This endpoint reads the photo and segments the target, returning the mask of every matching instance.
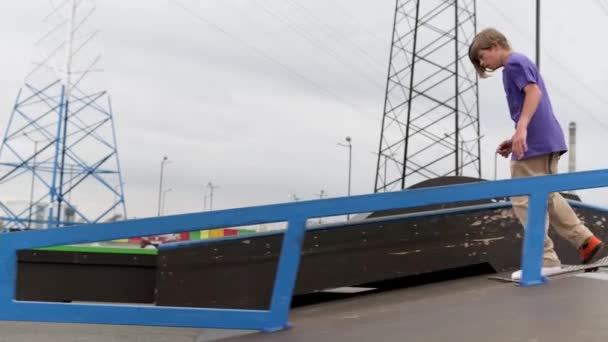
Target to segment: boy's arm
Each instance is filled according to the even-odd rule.
[[[526,137],[527,139],[527,128],[539,104],[543,94],[537,84],[531,83],[522,88],[525,94],[525,98],[519,120],[516,127],[516,131],[512,138],[512,151],[519,160],[527,150]]]

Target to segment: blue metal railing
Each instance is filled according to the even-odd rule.
[[[603,187],[608,186],[608,170],[586,172],[498,181],[473,183],[349,197],[291,203],[199,213],[52,229],[41,231],[26,231],[0,235],[0,320],[145,325],[245,329],[272,331],[284,329],[288,324],[288,314],[299,265],[307,219],[430,205],[437,204],[524,195],[529,195],[529,213],[522,253],[522,286],[541,284],[547,280],[541,275],[545,217],[548,194],[552,192]],[[104,241],[130,237],[155,235],[231,226],[241,226],[288,221],[288,227],[285,232],[269,310],[250,310],[162,307],[138,305],[90,304],[76,304],[16,301],[16,254],[18,250],[69,244]]]

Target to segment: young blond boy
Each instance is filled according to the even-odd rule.
[[[495,152],[506,158],[512,153],[511,164],[511,177],[514,178],[554,174],[558,172],[559,157],[567,151],[563,132],[553,112],[549,96],[542,77],[534,63],[524,55],[512,50],[508,41],[503,34],[491,27],[478,33],[469,48],[469,57],[480,77],[485,78],[492,72],[502,67],[503,84],[511,117],[515,124],[515,132],[511,139],[503,141]],[[607,250],[602,242],[582,223],[564,198],[558,193],[550,193],[548,201],[548,217],[545,229],[546,234],[550,223],[560,235],[577,247],[583,264],[592,263],[604,257]],[[561,263],[554,249],[553,241],[545,234],[542,275],[548,275],[560,269]],[[528,199],[526,195],[511,198],[514,211],[524,228],[527,220]],[[513,279],[521,279],[521,270],[512,274]]]

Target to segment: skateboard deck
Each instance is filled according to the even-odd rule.
[[[545,276],[545,277],[550,278],[562,275],[581,272],[597,272],[600,268],[604,267],[608,267],[608,257],[605,257],[592,264],[582,265],[563,265],[561,270]],[[520,280],[514,280],[510,277],[496,276],[491,276],[487,279],[498,281],[501,282],[516,283],[516,284],[520,283]]]

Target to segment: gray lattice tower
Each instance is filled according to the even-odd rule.
[[[375,192],[399,190],[424,180],[449,175],[460,175],[481,177],[480,138],[477,75],[468,58],[468,47],[476,32],[476,4],[474,0],[397,0],[396,5],[385,101],[375,184]]]

